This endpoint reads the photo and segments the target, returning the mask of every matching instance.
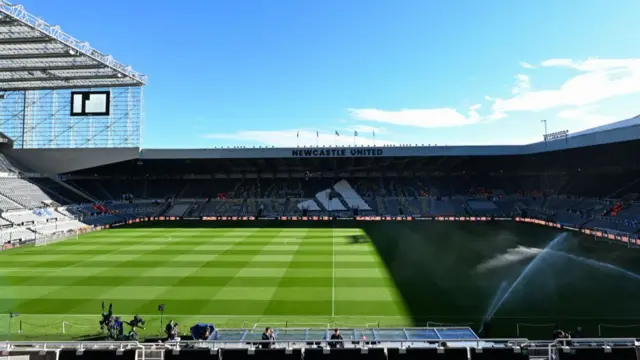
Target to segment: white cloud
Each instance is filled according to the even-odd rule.
[[[520,66],[526,69],[534,69],[535,67],[535,66],[529,63],[525,62],[520,62]]]
[[[364,125],[357,125],[353,126],[350,126],[346,128],[346,130],[349,134],[353,134],[354,131],[357,131],[360,135],[371,136],[375,132],[376,135],[381,134],[383,134],[387,132],[385,128],[376,127]]]
[[[505,99],[499,98],[495,99],[492,109],[494,113],[501,114],[518,111],[538,112],[555,108],[570,106],[579,107],[597,103],[604,100],[629,94],[640,93],[640,59],[590,59],[583,62],[579,62],[568,59],[552,59],[542,62],[541,67],[557,67],[568,68],[582,72],[569,79],[557,89],[524,92],[519,90],[513,97]]]
[[[518,74],[515,76],[516,82],[515,86],[512,89],[512,94],[519,94],[526,91],[530,89],[531,85],[530,84],[530,80],[529,76],[522,74]]]
[[[473,124],[482,119],[476,111],[477,108],[471,107],[466,116],[455,109],[450,108],[412,109],[403,109],[394,111],[371,108],[365,109],[347,109],[355,120],[371,121],[395,125],[428,128],[455,127]]]
[[[471,110],[477,110],[482,107],[482,104],[475,104],[471,106],[470,109]]]
[[[575,121],[575,125],[570,128],[571,132],[575,132],[612,123],[621,120],[618,118],[597,113],[598,108],[594,106],[588,106],[590,107],[573,108],[560,111],[557,115],[558,118]]]
[[[561,67],[572,68],[577,70],[586,72],[591,71],[608,70],[617,68],[622,69],[630,67],[637,67],[640,62],[640,59],[607,59],[591,58],[584,61],[575,61],[571,59],[552,59],[546,60],[541,63],[541,67]]]
[[[539,65],[542,67],[573,67],[574,63],[572,59],[549,59],[544,61]]]
[[[541,142],[543,139],[542,135],[538,135],[526,134],[522,135],[513,133],[508,136],[504,136],[503,134],[487,135],[461,138],[447,145],[481,146],[510,145],[523,145]]]
[[[232,140],[245,145],[287,147],[305,146],[307,147],[319,145],[320,146],[354,146],[354,140],[353,132],[340,132],[340,136],[335,136],[335,132],[319,132],[317,137],[316,131],[304,130],[264,130],[262,131],[241,131],[233,133],[216,133],[203,135],[203,137],[209,139]],[[369,146],[373,145],[372,133],[366,134],[362,133],[354,139],[357,146]],[[380,139],[376,136],[375,145],[395,145],[396,143],[388,140]]]

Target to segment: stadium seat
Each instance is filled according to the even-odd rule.
[[[493,348],[482,348],[482,352],[478,352],[475,348],[470,349],[470,359],[473,360],[526,360],[530,358],[527,351],[516,353],[513,348],[505,347],[495,347]]]
[[[125,350],[119,355],[115,349],[98,349],[79,351],[73,348],[60,350],[58,360],[78,360],[82,359],[101,360],[136,360],[136,349]]]
[[[332,349],[326,355],[323,349],[316,349],[305,349],[304,358],[306,360],[355,360],[360,359],[365,360],[386,360],[386,356],[383,348],[370,348],[365,354],[362,349],[356,348]]]
[[[177,352],[170,350],[165,351],[164,355],[164,359],[167,360],[214,360],[219,359],[219,354],[216,352],[212,353],[209,348],[204,348],[200,349],[182,349]]]
[[[419,347],[415,348],[406,348],[402,354],[399,348],[387,348],[388,360],[461,360],[468,360],[468,355],[467,348],[448,348],[442,353],[438,353],[437,348],[431,347]]]
[[[301,349],[293,349],[289,355],[285,349],[263,349],[257,348],[253,354],[249,354],[247,349],[223,349],[222,351],[221,358],[225,360],[248,360],[252,359],[261,360],[302,360],[302,353]]]
[[[611,352],[607,352],[601,347],[594,347],[592,348],[571,348],[567,353],[563,350],[558,350],[558,359],[561,360],[637,360],[638,358],[637,349],[633,347],[622,347],[618,348],[612,347]]]
[[[3,359],[13,359],[11,360],[20,359],[57,360],[57,350],[47,350],[43,352],[37,351],[39,352],[29,351],[14,351],[16,350],[8,351],[0,350],[0,357]]]

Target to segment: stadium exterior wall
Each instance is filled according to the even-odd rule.
[[[139,148],[87,148],[85,149],[12,149],[5,152],[8,157],[23,166],[33,171],[45,174],[61,174],[70,172],[99,166],[138,158],[139,154]]]

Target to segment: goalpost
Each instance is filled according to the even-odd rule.
[[[598,336],[601,337],[613,338],[614,337],[634,337],[638,334],[640,334],[640,324],[614,325],[616,324],[604,324],[600,323],[602,324],[598,324]]]
[[[97,326],[93,325],[92,326],[88,325],[81,325],[70,323],[66,321],[62,321],[62,332],[63,334],[72,333],[77,329],[82,330],[83,332],[87,331],[91,331],[97,328]]]
[[[68,231],[63,233],[51,235],[44,235],[40,234],[36,235],[35,245],[36,247],[40,246],[44,246],[66,240],[73,239],[78,239],[79,235],[79,229]]]
[[[535,324],[531,323],[516,323],[516,334],[518,338],[534,338],[542,336],[550,337],[557,323],[539,323]]]

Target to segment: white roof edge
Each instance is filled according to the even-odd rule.
[[[112,56],[103,54],[90,46],[88,42],[81,42],[70,35],[62,31],[59,26],[53,26],[47,23],[43,20],[27,12],[22,5],[15,5],[5,0],[0,0],[0,12],[22,23],[23,24],[48,36],[76,50],[82,54],[91,58],[118,72],[139,82],[143,85],[147,83],[148,76],[134,71],[131,66],[126,66],[114,60]]]
[[[569,133],[568,137],[573,137],[583,135],[599,132],[611,130],[619,128],[628,127],[638,125],[640,125],[640,115],[627,119],[600,126],[589,129],[584,130],[574,133]]]

